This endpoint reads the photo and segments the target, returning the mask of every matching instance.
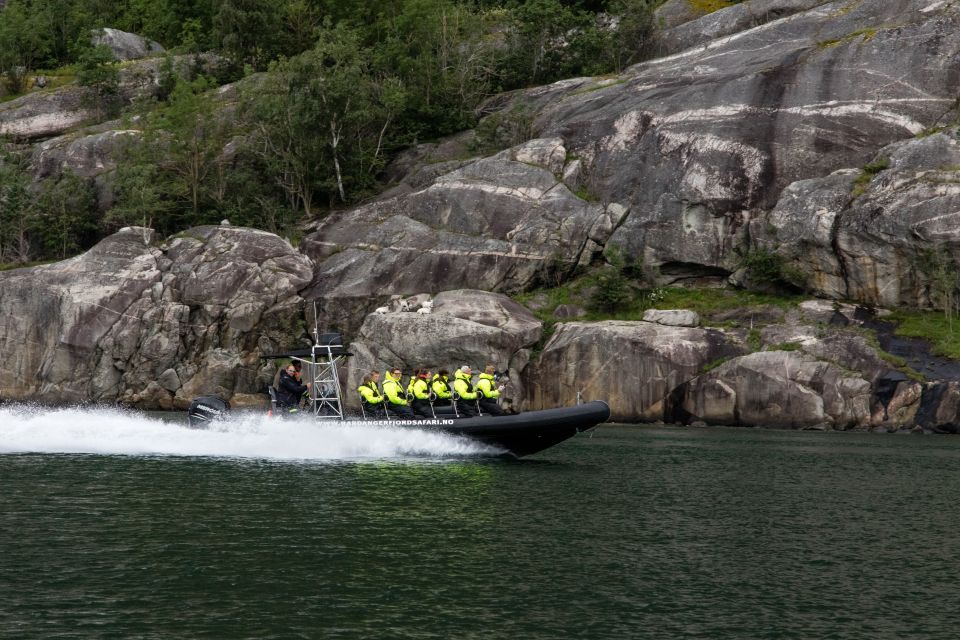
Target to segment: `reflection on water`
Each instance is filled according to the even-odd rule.
[[[301,437],[303,450],[327,456],[242,457],[221,437],[219,455],[179,429],[181,453],[155,430],[172,425],[132,422],[141,435],[124,440],[113,417],[97,414],[104,440],[79,439],[78,428],[44,436],[60,445],[99,442],[109,455],[14,453],[0,456],[0,594],[0,637],[289,638],[953,638],[957,614],[945,602],[960,569],[950,544],[960,520],[952,501],[960,482],[960,438],[733,430],[651,429],[603,426],[592,437],[576,437],[529,460],[508,461],[418,444],[414,456],[404,444],[387,453],[382,445],[351,444],[334,457],[307,433],[287,432],[284,447]],[[25,451],[26,432],[0,425],[0,451]],[[255,431],[232,434],[246,443],[269,443]],[[133,455],[165,445],[168,457]]]

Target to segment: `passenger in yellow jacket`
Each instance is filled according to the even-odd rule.
[[[429,418],[434,418],[430,403],[430,371],[426,369],[417,369],[414,375],[409,382],[407,392],[412,410],[420,417]]]
[[[432,378],[431,389],[435,397],[434,403],[434,407],[445,407],[450,406],[451,402],[452,394],[449,387],[449,372],[445,369],[440,369]]]
[[[475,389],[478,395],[478,401],[481,412],[492,415],[502,415],[505,413],[501,408],[498,403],[503,386],[498,386],[494,374],[496,370],[493,364],[487,364],[484,373],[479,374]]]
[[[378,383],[380,376],[379,371],[373,371],[364,378],[364,379],[358,390],[361,396],[361,403],[365,417],[379,418],[384,416],[384,398],[379,388]]]
[[[456,403],[457,413],[462,416],[475,416],[479,414],[479,410],[477,404],[477,393],[473,390],[472,379],[472,371],[469,365],[464,365],[455,372],[454,389],[459,397]]]
[[[398,367],[386,372],[383,386],[383,392],[387,400],[385,404],[388,416],[400,417],[402,419],[412,419],[415,417],[413,412],[408,405],[405,392],[400,382],[402,376],[402,372]]]

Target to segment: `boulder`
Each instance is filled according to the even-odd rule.
[[[471,290],[442,292],[434,298],[433,312],[429,314],[407,313],[368,314],[349,350],[356,355],[348,362],[346,378],[346,403],[349,408],[358,409],[357,388],[365,375],[372,370],[382,371],[396,365],[409,375],[415,368],[429,367],[433,372],[442,367],[452,371],[466,363],[480,372],[489,361],[500,371],[508,371],[511,383],[504,393],[505,400],[518,401],[522,396],[520,373],[529,358],[529,349],[539,340],[543,324],[520,304],[500,294]]]
[[[857,308],[853,305],[827,300],[805,300],[798,305],[802,317],[805,321],[831,325],[846,325],[856,322]]]
[[[925,385],[915,418],[915,425],[925,430],[941,433],[960,433],[960,383],[953,381],[932,383]]]
[[[77,86],[68,86],[51,91],[33,92],[0,104],[0,134],[16,139],[34,139],[58,135],[89,120],[94,117],[95,112],[84,104],[85,89]]]
[[[539,356],[532,362],[525,375],[528,394],[526,409],[542,409],[575,404],[579,392],[584,400],[602,399],[609,404],[613,421],[656,421],[664,418],[664,400],[679,385],[695,377],[709,363],[743,352],[719,330],[666,326],[647,322],[603,321],[561,323]]]
[[[0,104],[0,134],[19,140],[36,140],[61,135],[98,117],[98,111],[90,108],[85,98],[88,89],[75,85],[68,85],[53,90],[35,91],[20,97]],[[138,98],[153,96],[160,89],[158,80],[163,62],[159,59],[147,59],[122,66],[119,70],[120,93],[123,101],[130,102]],[[196,71],[214,76],[227,61],[213,54],[175,56],[173,60],[174,72],[181,74]]]
[[[66,172],[88,180],[93,184],[96,197],[96,206],[99,211],[106,212],[113,204],[115,196],[113,178],[119,159],[130,146],[140,141],[142,132],[134,129],[122,129],[119,122],[113,121],[100,126],[90,128],[56,137],[34,145],[32,154],[31,165],[34,180],[57,180]]]
[[[92,178],[114,170],[117,164],[117,156],[129,141],[138,139],[141,135],[138,130],[120,128],[119,121],[113,121],[102,127],[55,137],[37,144],[33,147],[32,166],[35,179],[59,178],[65,171],[86,178]]]
[[[297,292],[311,282],[312,263],[275,235],[245,228],[197,227],[164,242],[158,242],[150,229],[126,228],[109,237],[84,254],[60,263],[0,272],[0,397],[49,402],[121,402],[144,408],[184,408],[194,396],[211,393],[229,399],[235,394],[261,393],[272,372],[261,371],[259,354],[307,340],[302,318],[302,301]]]
[[[922,402],[926,385],[914,380],[910,380],[904,375],[897,372],[892,372],[874,382],[874,395],[873,412],[871,423],[875,429],[887,432],[914,428],[917,424],[916,418]],[[930,411],[932,403],[928,403],[928,415],[936,412]]]
[[[307,299],[317,299],[328,320],[350,322],[340,315],[346,307],[354,319],[382,304],[385,295],[405,295],[426,290],[430,293],[466,287],[503,292],[519,292],[571,272],[579,262],[592,260],[627,210],[581,199],[561,183],[550,167],[566,155],[554,140],[528,144],[474,162],[441,177],[423,189],[329,216],[317,224],[301,243],[301,249],[318,263],[317,274]],[[584,244],[589,237],[595,245]],[[545,162],[547,168],[532,163]]]
[[[691,310],[670,310],[648,309],[643,313],[643,321],[650,322],[668,326],[689,327],[695,327],[699,326],[701,321],[699,314]]]
[[[848,429],[868,426],[871,418],[871,384],[857,374],[799,351],[762,351],[735,358],[679,387],[672,395],[668,409],[668,419],[686,423],[701,421],[712,424],[788,428],[807,428],[827,426],[836,429]]]
[[[94,46],[103,45],[110,49],[115,59],[122,61],[135,60],[164,52],[164,48],[159,44],[135,34],[126,32],[111,28],[102,28],[94,31],[91,37],[91,41]]]

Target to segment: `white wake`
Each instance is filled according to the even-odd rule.
[[[236,415],[205,430],[191,429],[184,424],[176,424],[135,412],[107,409],[62,408],[58,409],[17,406],[0,407],[0,454],[23,453],[67,453],[117,455],[226,457],[283,460],[324,460],[389,459],[413,457],[438,458],[494,454],[497,450],[465,439],[427,430],[406,427],[374,426],[354,423],[281,421],[258,414]]]

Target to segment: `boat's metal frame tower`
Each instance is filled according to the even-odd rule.
[[[348,354],[344,352],[340,334],[315,334],[315,343],[311,348],[310,360],[303,359],[303,369],[307,374],[306,378],[312,382],[310,392],[311,408],[315,417],[333,418],[343,420],[344,416],[341,386],[337,369],[345,360]]]
[[[339,374],[339,367],[351,353],[347,352],[343,345],[341,333],[320,333],[317,324],[316,304],[314,303],[315,320],[313,334],[313,343],[311,347],[260,356],[265,359],[282,358],[301,363],[301,380],[311,383],[309,395],[311,411],[316,418],[344,420],[345,418]],[[275,395],[270,387],[271,399],[275,401]]]

